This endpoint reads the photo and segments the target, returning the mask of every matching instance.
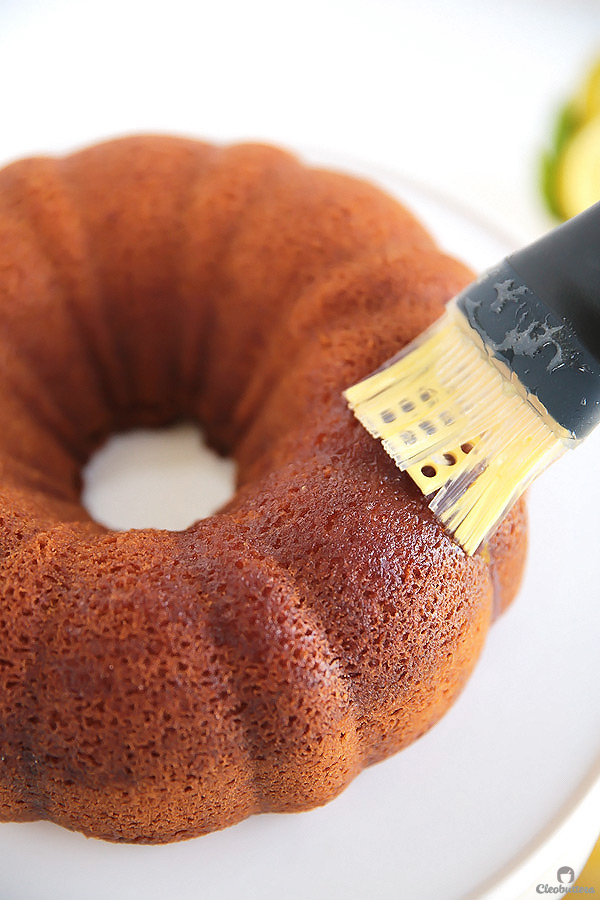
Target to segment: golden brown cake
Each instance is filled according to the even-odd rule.
[[[38,158],[17,162],[0,172],[0,820],[45,819],[112,841],[165,842],[225,827],[259,811],[302,811],[334,798],[362,768],[394,754],[424,733],[445,713],[473,669],[492,617],[513,598],[523,567],[526,529],[523,504],[516,505],[483,551],[470,559],[437,523],[419,492],[348,412],[341,390],[363,378],[433,321],[472,274],[437,250],[429,236],[406,210],[374,187],[348,176],[309,169],[287,154],[265,146],[218,147],[173,137],[138,137],[109,142],[61,159]],[[80,503],[80,468],[108,434],[136,426],[162,426],[181,418],[200,422],[211,445],[239,462],[239,489],[223,510],[179,533],[149,529],[114,533],[93,521]]]

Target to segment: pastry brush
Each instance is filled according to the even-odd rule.
[[[507,510],[539,473],[568,449],[577,447],[600,420],[600,207],[600,202],[502,261],[455,297],[435,324],[373,374],[343,393],[353,413],[374,438],[380,438],[386,451],[430,499],[430,509],[471,556]]]

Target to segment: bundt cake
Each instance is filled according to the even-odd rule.
[[[348,411],[341,391],[372,371],[441,314],[445,302],[473,277],[461,264],[441,254],[411,214],[375,187],[345,175],[310,169],[280,150],[254,144],[221,148],[186,139],[144,136],[111,141],[60,159],[36,158],[13,163],[0,173],[0,820],[46,820],[112,841],[167,842],[220,829],[258,811],[302,811],[334,798],[362,768],[392,755],[427,731],[450,706],[475,664],[490,623],[516,592],[524,561],[526,534],[524,505],[515,506],[482,550],[470,559],[431,515],[425,500]],[[236,458],[240,472],[237,494],[220,512],[178,533],[149,529],[114,532],[93,521],[80,502],[80,472],[92,452],[113,432],[140,426],[163,426],[175,420],[199,421],[213,447]]]

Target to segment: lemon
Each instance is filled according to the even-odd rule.
[[[585,121],[594,117],[600,113],[600,59],[593,67],[584,82],[580,90],[576,95],[573,102],[574,107],[581,119]]]
[[[600,199],[600,58],[590,69],[580,87],[562,108],[557,116],[551,146],[543,155],[541,161],[541,189],[550,211],[558,218],[565,219],[578,213]]]
[[[557,159],[554,174],[556,180],[554,194],[557,206],[564,217],[568,218],[582,211],[600,199],[600,111],[573,133],[563,146]],[[600,76],[597,84],[600,86]]]
[[[574,103],[569,102],[563,106],[556,118],[551,150],[543,154],[541,161],[541,189],[550,211],[559,219],[565,219],[566,215],[560,197],[558,196],[557,173],[563,150],[567,145],[573,135],[581,125],[581,117],[577,111]]]

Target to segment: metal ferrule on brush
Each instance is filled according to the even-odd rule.
[[[400,469],[407,470],[426,496],[433,495],[429,506],[470,555],[475,551],[509,507],[540,472],[568,448],[576,446],[600,420],[600,208],[600,204],[484,274],[453,300],[440,320],[380,370],[344,394],[357,417],[372,435],[379,438]]]

